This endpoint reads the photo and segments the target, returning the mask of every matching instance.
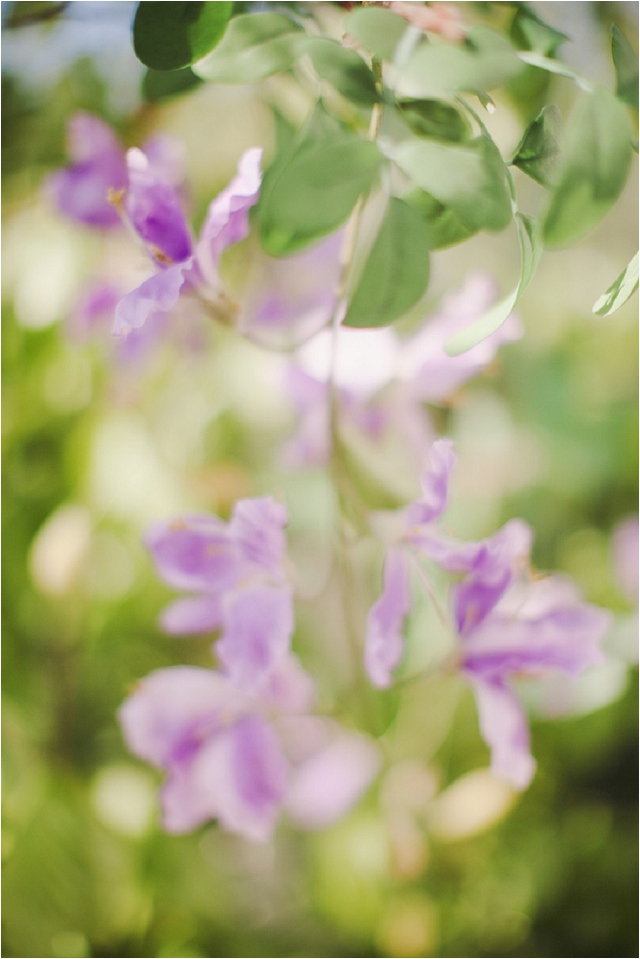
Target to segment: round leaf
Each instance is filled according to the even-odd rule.
[[[408,140],[393,149],[389,155],[415,183],[430,194],[444,206],[451,208],[470,231],[479,229],[500,230],[508,226],[512,215],[511,204],[505,178],[505,166],[494,143],[486,137],[481,137],[463,144],[453,144],[427,140]]]
[[[569,244],[595,226],[617,199],[625,183],[631,157],[631,125],[626,109],[615,96],[603,88],[597,88],[580,103],[568,133],[563,166],[543,226],[544,243],[550,247],[559,247]]]
[[[320,76],[330,82],[345,98],[358,105],[369,107],[380,100],[373,74],[361,57],[353,51],[345,49],[341,44],[329,38],[317,37],[308,39],[304,46],[304,51],[309,54],[315,69]]]
[[[204,79],[227,84],[245,84],[255,82],[275,73],[289,70],[296,56],[296,44],[300,38],[300,28],[285,16],[269,13],[258,13],[238,16],[232,19],[222,41],[213,52],[195,66],[195,72]]]
[[[175,70],[185,67],[202,58],[217,44],[224,34],[233,6],[232,2],[153,2],[146,0],[138,5],[133,28],[134,52],[145,65],[155,70]]]
[[[402,315],[421,298],[427,287],[429,276],[429,258],[430,238],[429,229],[418,213],[400,199],[391,198],[381,227],[348,308],[343,325],[354,327],[379,327],[389,324]]]
[[[370,189],[377,175],[382,158],[374,143],[341,134],[303,141],[288,159],[278,165],[275,177],[268,178],[258,205],[258,215],[262,244],[269,255],[278,256],[295,251],[330,233],[346,221],[360,195]]]

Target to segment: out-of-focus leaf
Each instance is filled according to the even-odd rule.
[[[550,58],[536,52],[522,51],[518,53],[519,59],[524,63],[542,70],[571,79],[583,90],[588,93],[593,92],[593,85],[583,77],[564,63]]]
[[[551,186],[554,181],[560,155],[560,149],[558,139],[560,132],[562,120],[559,109],[552,103],[543,108],[539,115],[528,127],[517,149],[512,163],[535,180],[545,186]]]
[[[599,86],[579,104],[568,133],[564,159],[556,187],[543,226],[544,243],[550,247],[564,246],[581,236],[597,224],[617,199],[625,183],[632,152],[631,142],[632,130],[626,109],[615,96]]]
[[[593,313],[602,316],[607,316],[618,310],[633,294],[638,289],[639,281],[639,256],[637,253],[624,270],[607,290],[596,302],[593,307]]]
[[[147,0],[138,4],[133,29],[134,50],[138,58],[147,66],[155,70],[177,70],[190,65],[203,57],[212,50],[224,35],[233,7],[232,2],[153,2]]]
[[[464,116],[452,105],[443,101],[430,99],[426,100],[405,99],[398,101],[398,106],[403,117],[414,133],[420,136],[459,142],[468,139],[471,133],[470,125]]]
[[[495,304],[476,321],[449,339],[445,346],[445,352],[452,357],[465,352],[485,339],[493,333],[506,321],[534,274],[541,255],[542,249],[537,222],[531,217],[517,212],[515,218],[521,252],[521,273],[519,282],[514,290]]]
[[[345,19],[344,24],[345,32],[354,38],[375,57],[381,59],[392,60],[399,42],[407,28],[407,23],[401,18],[388,10],[374,7],[361,7],[351,12]]]
[[[349,304],[344,325],[354,327],[377,327],[387,325],[402,315],[421,298],[427,287],[429,276],[430,235],[428,228],[418,213],[399,198],[390,198],[380,230],[372,248],[357,286]]]
[[[150,102],[158,102],[183,93],[201,84],[203,80],[194,74],[189,66],[180,70],[172,71],[159,71],[148,69],[143,78],[142,85],[142,91],[146,100]]]
[[[455,45],[443,43],[422,44],[417,48],[399,74],[395,90],[400,96],[426,98],[458,91],[472,91],[490,89],[514,78],[523,68],[513,47],[503,36],[487,28],[480,26],[469,29],[467,45]]]
[[[318,74],[330,83],[347,99],[360,106],[370,106],[380,100],[373,73],[361,57],[356,53],[345,48],[338,42],[326,37],[314,37],[301,44],[299,51],[308,53]]]
[[[515,16],[510,29],[510,35],[516,46],[520,48],[536,52],[544,56],[553,57],[561,44],[569,39],[566,35],[547,24],[526,4],[521,4]]]
[[[430,194],[416,187],[403,196],[404,201],[421,215],[428,225],[430,236],[430,248],[435,250],[451,246],[464,241],[478,231],[467,227],[452,209],[443,205]]]
[[[227,84],[240,84],[251,83],[290,68],[296,57],[296,42],[302,33],[300,27],[287,17],[271,13],[258,13],[233,17],[222,41],[215,50],[194,66],[194,71],[204,79]]]
[[[335,230],[348,218],[359,196],[370,189],[377,176],[383,158],[374,143],[343,134],[304,140],[284,162],[278,163],[274,175],[268,177],[258,205],[258,217],[263,248],[272,256],[280,256],[294,251]]]
[[[616,72],[616,96],[631,107],[638,109],[638,87],[639,83],[638,56],[635,52],[626,38],[615,24],[611,29],[611,39],[612,57]]]
[[[390,156],[411,179],[445,206],[450,207],[469,230],[485,229],[496,231],[505,228],[511,220],[512,210],[506,182],[504,163],[494,143],[484,136],[463,144],[449,144],[428,140],[408,140],[391,149]]]

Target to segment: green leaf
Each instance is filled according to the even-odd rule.
[[[639,287],[639,255],[636,254],[618,278],[596,302],[593,307],[593,313],[602,316],[608,316],[621,307]]]
[[[521,276],[518,288],[518,299],[528,286],[536,271],[542,252],[542,246],[539,223],[531,216],[517,212],[515,216],[521,255]]]
[[[502,35],[484,27],[476,26],[469,30],[467,46],[444,43],[421,44],[415,51],[399,73],[395,89],[399,95],[420,98],[445,95],[452,92],[484,90],[503,84],[521,72],[522,66],[514,49]]]
[[[625,183],[632,152],[631,141],[632,131],[629,117],[625,108],[610,92],[599,87],[579,104],[568,132],[563,165],[543,226],[545,245],[556,248],[566,245],[581,236],[595,226],[617,199]]]
[[[538,116],[528,127],[521,141],[511,162],[529,176],[544,186],[550,187],[554,181],[560,156],[560,149],[558,141],[562,122],[560,111],[554,104],[548,104],[542,110]]]
[[[214,51],[194,65],[194,71],[204,79],[227,84],[246,84],[254,82],[276,73],[288,70],[296,59],[296,45],[301,35],[301,28],[286,17],[271,13],[258,13],[238,16],[232,19],[223,40]]]
[[[406,99],[399,100],[397,104],[403,118],[416,135],[457,142],[467,140],[471,133],[471,128],[466,118],[453,106],[441,100],[425,100]]]
[[[519,282],[514,290],[494,305],[477,320],[448,340],[444,348],[446,353],[451,356],[456,356],[467,351],[494,333],[507,319],[513,310],[518,300],[528,285],[536,269],[541,255],[542,249],[537,222],[531,217],[517,212],[515,217],[521,253],[521,273]]]
[[[359,196],[369,190],[377,177],[383,159],[374,143],[344,134],[335,134],[302,141],[289,156],[276,161],[273,176],[267,176],[257,210],[261,238],[264,249],[272,256],[280,256],[297,250],[334,231],[348,218]]]
[[[133,27],[134,50],[138,58],[147,66],[155,70],[176,70],[190,65],[203,57],[212,50],[224,35],[233,7],[232,2],[154,2],[146,0],[138,4]]]
[[[536,52],[544,56],[553,57],[561,44],[569,39],[566,35],[555,29],[538,17],[528,5],[522,4],[518,10],[515,16],[510,29],[510,35],[517,47]]]
[[[299,48],[299,52],[305,52],[309,54],[316,72],[330,83],[347,99],[360,106],[371,106],[380,100],[373,73],[361,57],[356,53],[343,47],[340,43],[329,38],[315,37],[309,39]]]
[[[612,25],[611,32],[612,57],[616,72],[616,96],[632,108],[638,109],[638,86],[639,82],[638,57],[630,44],[617,26]]]
[[[590,81],[587,80],[564,63],[544,56],[536,52],[523,51],[518,53],[519,59],[524,63],[542,70],[571,79],[586,93],[592,93],[594,88]]]
[[[402,315],[421,298],[427,287],[429,276],[429,259],[430,239],[429,230],[418,213],[400,199],[390,198],[381,228],[363,270],[361,277],[349,304],[344,325],[352,327],[379,327],[389,324]]]
[[[405,20],[385,9],[373,7],[361,7],[351,12],[344,20],[344,31],[353,37],[375,57],[384,60],[393,60],[397,46],[408,26]]]
[[[427,224],[429,229],[431,250],[435,250],[448,247],[464,241],[477,232],[477,231],[466,226],[452,209],[443,205],[427,192],[416,188],[403,196],[404,201],[421,215]]]
[[[505,166],[495,145],[489,138],[483,136],[463,144],[447,144],[429,140],[408,140],[391,149],[389,155],[414,182],[433,196],[444,206],[451,208],[469,230],[487,229],[493,232],[507,227],[512,215],[511,203],[506,181]]]
[[[148,102],[158,102],[183,93],[201,84],[201,78],[195,75],[189,66],[180,70],[172,71],[159,71],[148,69],[143,77],[142,86],[142,94]]]

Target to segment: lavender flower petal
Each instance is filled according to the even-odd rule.
[[[422,526],[433,522],[439,518],[446,508],[448,496],[449,476],[456,462],[452,441],[448,439],[439,439],[433,443],[430,452],[430,468],[422,475],[422,498],[410,505],[407,514],[407,521],[409,526]]]
[[[575,676],[588,667],[603,662],[599,645],[610,625],[611,617],[606,611],[586,603],[562,601],[537,615],[528,615],[524,605],[517,615],[500,614],[500,606],[476,629],[464,638],[463,650],[464,668],[469,672],[485,677],[503,677],[514,673],[536,675],[543,671],[556,670]],[[536,591],[535,582],[529,589]]]
[[[156,523],[147,533],[146,544],[152,554],[159,575],[167,583],[175,588],[208,593],[218,593],[236,586],[243,569],[235,544],[230,539],[226,525],[215,516],[190,516],[178,521]]]
[[[61,212],[73,219],[93,227],[108,229],[121,224],[119,214],[108,198],[110,190],[119,191],[127,188],[128,176],[124,152],[111,128],[97,117],[80,111],[71,119],[67,129],[68,147],[72,162],[71,166],[52,175],[48,181],[48,188]]]
[[[306,829],[318,829],[326,827],[343,816],[353,807],[376,776],[381,762],[380,750],[373,740],[359,733],[338,731],[332,741],[298,766],[292,775],[285,802],[286,811],[292,820],[299,826]]]
[[[218,656],[231,680],[244,690],[252,692],[259,688],[267,675],[282,661],[289,650],[294,623],[291,591],[287,588],[256,587],[243,589],[229,602],[224,621],[224,631],[216,647]]]
[[[164,609],[161,615],[160,622],[161,628],[170,635],[184,635],[205,633],[218,629],[222,626],[224,612],[222,603],[219,597],[215,595],[205,595],[177,600]]]
[[[212,670],[183,666],[156,670],[140,682],[135,690],[125,701],[119,711],[119,718],[128,747],[138,757],[166,769],[182,765],[196,753],[204,737],[218,729],[223,722],[227,722],[229,715],[237,715],[242,709],[243,698],[225,678]]]
[[[136,148],[127,152],[127,162],[129,174],[129,187],[125,200],[125,208],[136,231],[145,243],[154,261],[161,267],[186,261],[192,254],[192,245],[190,233],[177,192],[150,164],[144,153]]]
[[[519,790],[525,789],[530,783],[535,771],[536,765],[530,751],[530,740],[527,722],[521,706],[513,693],[498,679],[487,681],[468,676],[477,704],[481,734],[491,750],[491,769],[494,774],[506,780]]]
[[[199,794],[206,798],[223,828],[255,841],[263,842],[269,839],[273,831],[284,795],[289,767],[275,732],[267,722],[256,716],[245,716],[222,734],[208,741],[197,756],[194,771],[194,780]]]
[[[257,202],[262,178],[260,167],[262,151],[259,147],[246,150],[240,159],[237,174],[227,187],[210,205],[201,233],[196,252],[196,260],[203,279],[210,287],[215,288],[218,284],[218,266],[220,258],[225,249],[245,238],[249,232],[249,210]]]
[[[113,334],[117,337],[127,336],[131,331],[141,329],[155,312],[168,312],[177,302],[185,280],[185,272],[191,265],[189,260],[155,274],[137,288],[123,297],[116,307]]]
[[[316,687],[313,678],[304,669],[294,654],[288,652],[273,668],[265,677],[263,682],[257,690],[257,697],[268,709],[275,710],[282,714],[297,716],[312,710],[316,697]]]
[[[397,548],[388,552],[385,562],[383,592],[369,612],[365,642],[365,669],[372,683],[379,688],[387,688],[391,683],[391,674],[402,658],[404,643],[401,630],[411,602],[408,564],[405,555]]]
[[[289,348],[306,340],[329,323],[336,301],[336,293],[340,272],[340,253],[344,231],[339,231],[302,252],[285,258],[262,257],[255,267],[255,272],[250,282],[240,320],[241,331],[248,337],[261,345],[278,349]]]
[[[283,562],[286,550],[284,528],[288,521],[287,509],[271,497],[261,497],[241,500],[235,504],[229,526],[229,534],[237,544],[240,554],[247,562],[276,579],[283,579]]]

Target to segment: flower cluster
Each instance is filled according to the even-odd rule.
[[[215,648],[221,670],[181,667],[159,670],[143,680],[121,708],[120,719],[130,750],[168,774],[161,795],[164,828],[173,832],[185,832],[215,817],[223,827],[255,841],[269,838],[282,807],[299,826],[317,829],[344,814],[370,783],[379,766],[379,751],[372,740],[360,733],[344,731],[334,720],[311,715],[315,696],[313,682],[290,649],[294,620],[292,592],[284,574],[286,509],[269,497],[239,501],[228,524],[213,516],[196,516],[154,526],[146,538],[160,576],[170,585],[196,594],[173,603],[162,616],[163,627],[173,635],[221,630]]]
[[[451,588],[451,615],[458,642],[460,670],[475,693],[482,735],[492,751],[491,770],[520,789],[527,787],[536,768],[529,749],[529,735],[525,717],[511,684],[515,677],[536,677],[558,670],[572,677],[603,660],[598,646],[610,624],[607,612],[581,601],[575,587],[560,576],[535,578],[528,572],[532,532],[525,522],[513,519],[488,539],[477,542],[458,541],[445,534],[438,523],[447,505],[450,475],[456,460],[451,440],[441,439],[432,445],[430,468],[422,475],[422,497],[403,511],[403,533],[385,559],[383,592],[369,613],[365,649],[365,667],[373,684],[383,688],[391,684],[393,670],[400,664],[403,653],[402,627],[411,607],[410,560],[424,558],[461,577]]]
[[[456,391],[492,362],[500,347],[523,336],[520,321],[512,314],[491,336],[458,357],[447,356],[445,343],[487,311],[497,295],[492,280],[484,274],[469,274],[460,290],[445,297],[436,313],[411,336],[401,337],[391,330],[363,331],[340,328],[343,231],[339,230],[303,252],[281,260],[256,256],[242,305],[230,296],[219,276],[222,253],[249,235],[249,213],[258,201],[261,185],[261,149],[249,149],[240,159],[236,176],[209,206],[199,237],[195,239],[184,212],[183,162],[173,145],[159,139],[125,152],[111,129],[95,117],[80,113],[69,126],[70,167],[51,177],[49,189],[63,213],[89,226],[108,231],[123,221],[144,250],[152,274],[125,296],[103,282],[84,298],[77,321],[87,326],[95,315],[112,313],[114,336],[130,341],[164,323],[179,301],[228,324],[264,347],[299,350],[287,372],[288,391],[298,416],[298,429],[283,452],[290,466],[317,465],[329,460],[345,437],[380,442],[391,435],[414,452],[423,471],[421,497],[395,515],[399,531],[385,557],[382,592],[368,614],[364,640],[364,669],[375,688],[389,687],[404,655],[404,626],[412,606],[412,565],[430,562],[451,575],[450,623],[457,650],[456,666],[475,694],[481,733],[491,750],[491,770],[520,790],[529,784],[535,769],[525,715],[516,693],[515,680],[558,672],[573,677],[600,660],[599,643],[609,625],[607,613],[581,601],[573,585],[558,576],[535,577],[529,568],[533,534],[525,522],[514,518],[487,540],[462,542],[447,534],[442,525],[455,458],[451,440],[437,439],[423,404],[448,405]],[[173,635],[216,633],[217,670],[183,666],[159,670],[142,680],[120,709],[122,727],[130,750],[166,773],[161,798],[164,827],[182,833],[214,818],[224,828],[258,841],[270,837],[281,810],[302,827],[317,828],[343,815],[371,783],[380,765],[380,749],[369,735],[343,729],[335,720],[315,714],[315,685],[292,651],[296,607],[286,557],[287,508],[269,496],[238,501],[228,522],[206,514],[155,523],[145,539],[161,579],[187,595],[172,602],[161,616],[162,629]],[[420,28],[458,37],[460,26],[445,5],[438,11],[422,10]],[[377,353],[379,364],[362,362],[364,343],[369,357]],[[414,22],[409,4],[399,13]]]

